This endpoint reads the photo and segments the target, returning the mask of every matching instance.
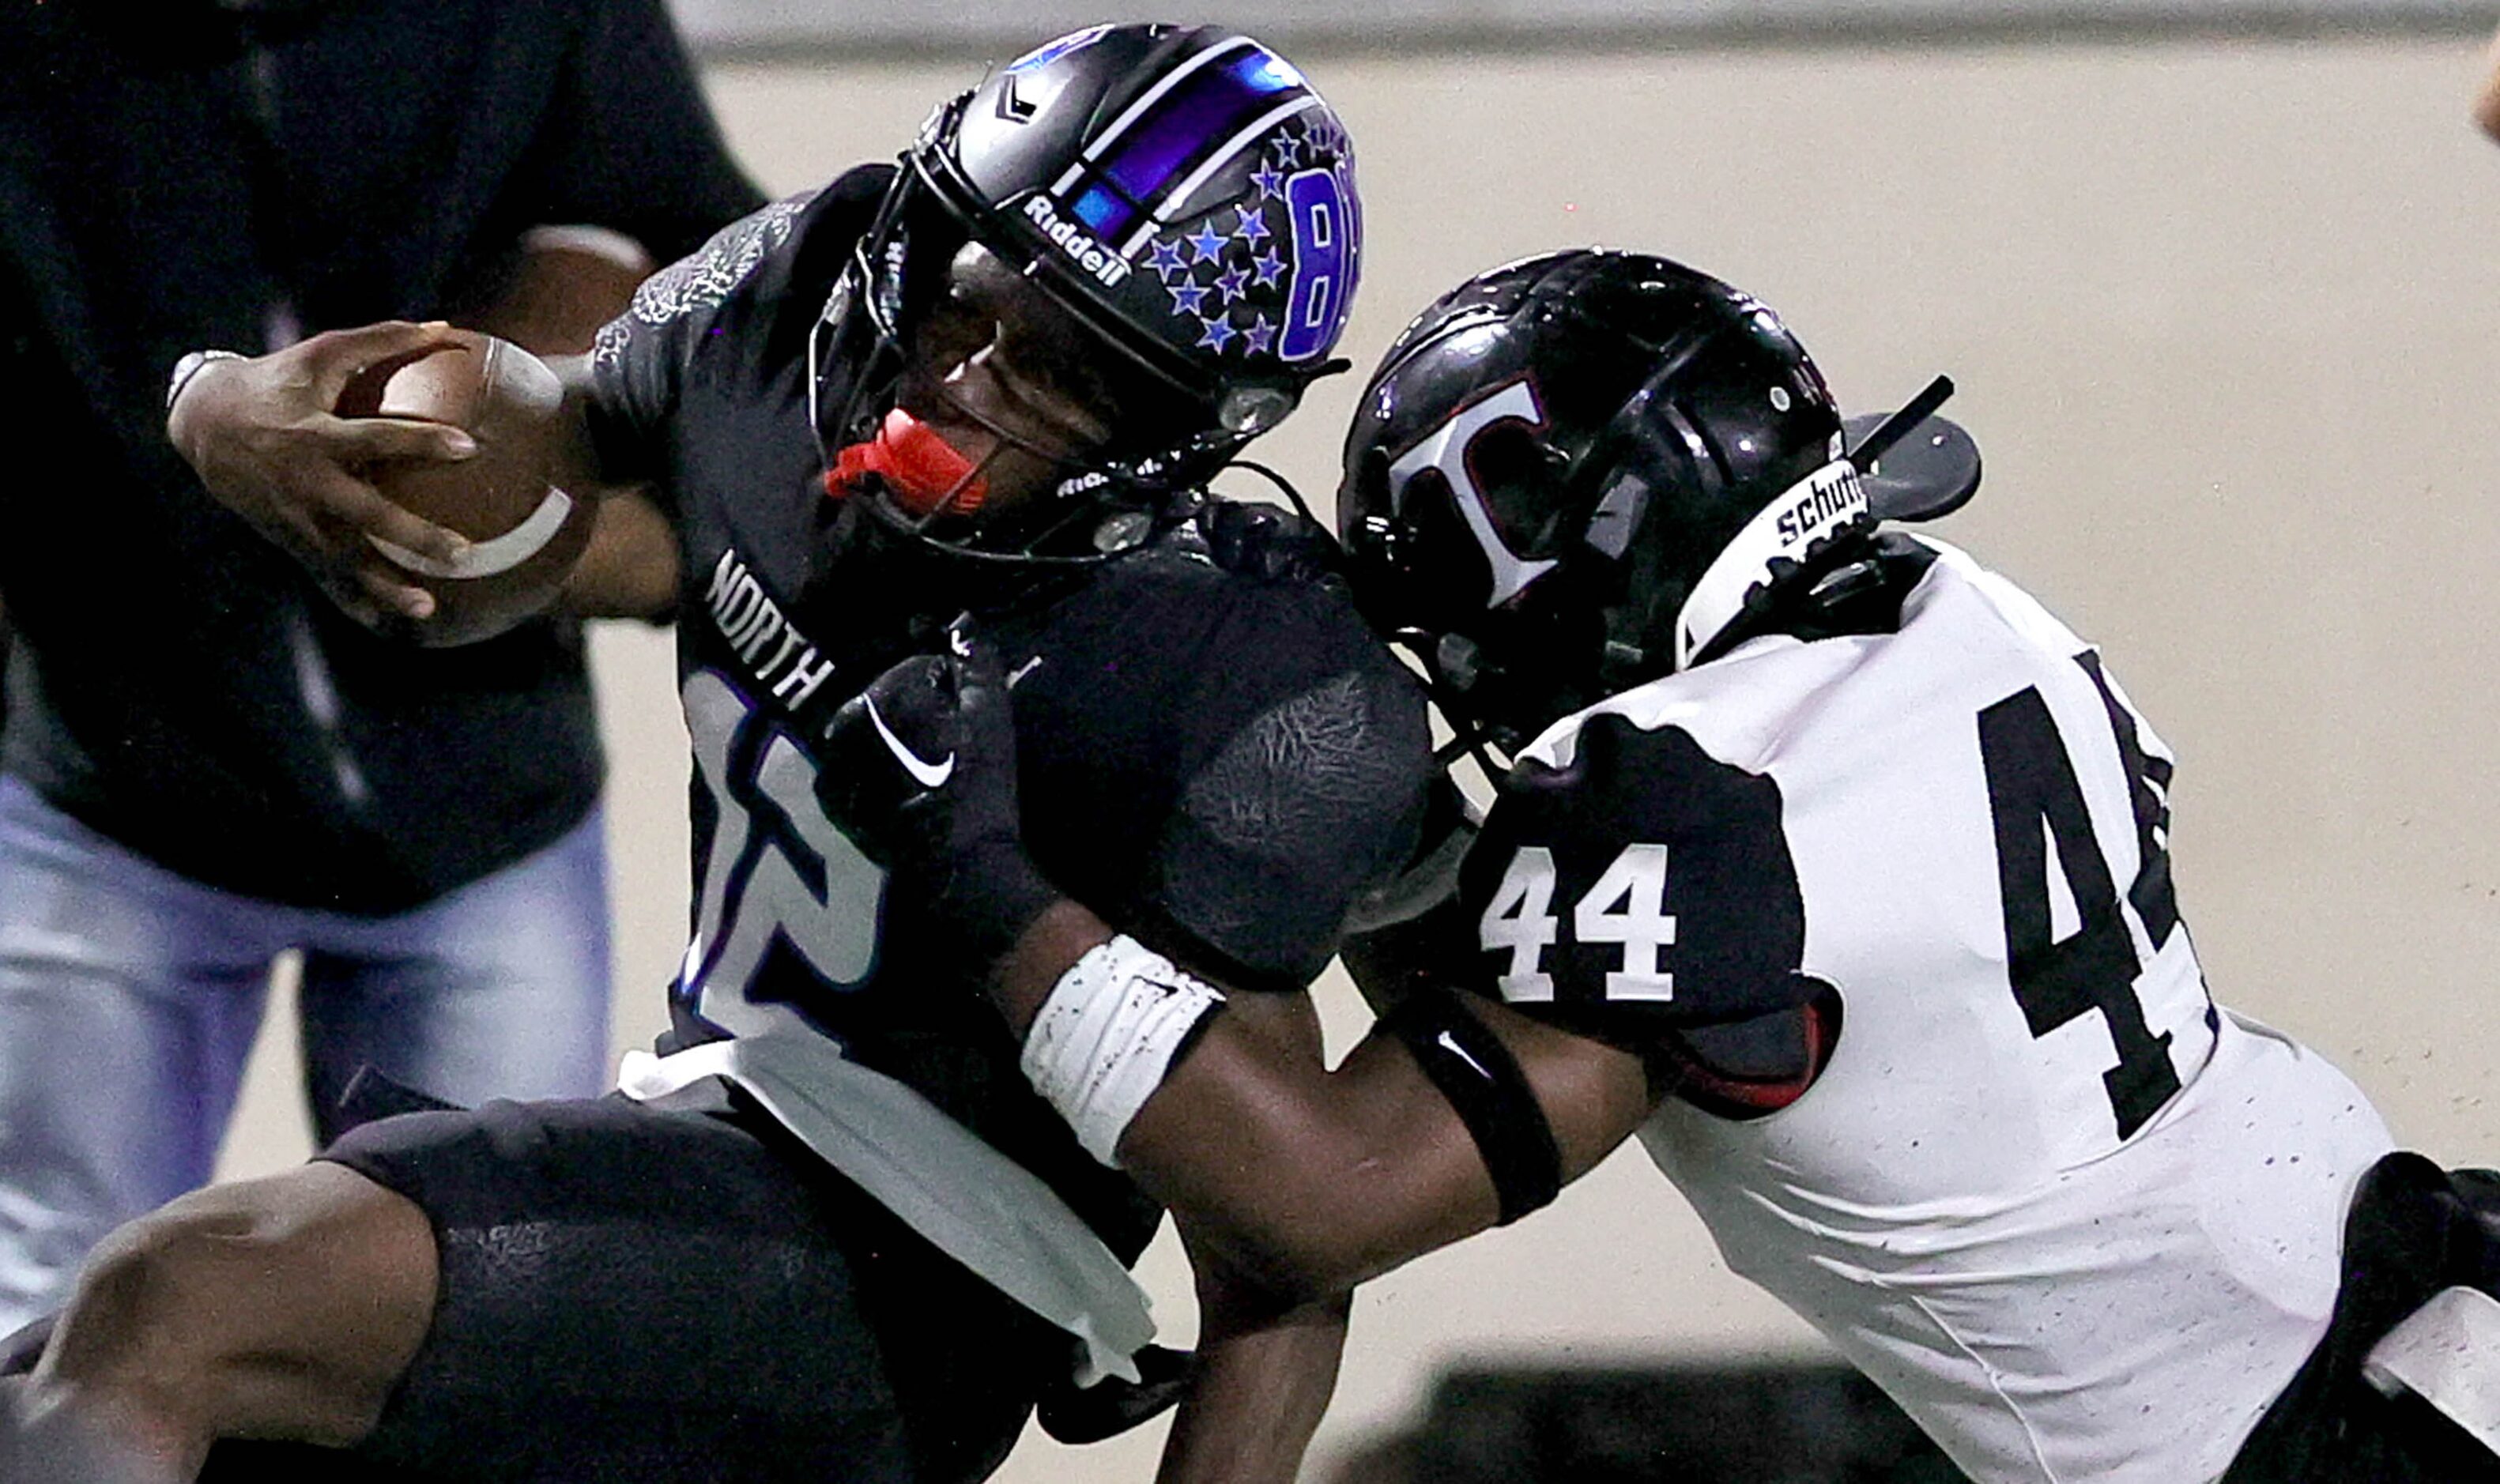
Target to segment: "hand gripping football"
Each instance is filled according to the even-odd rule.
[[[561,438],[561,382],[543,361],[509,342],[474,332],[454,331],[454,343],[412,360],[385,363],[351,382],[336,407],[339,415],[415,418],[459,426],[477,442],[477,454],[459,463],[393,462],[372,468],[368,476],[379,493],[407,510],[469,538],[473,544],[450,562],[440,561],[371,537],[387,560],[415,577],[437,599],[437,612],[414,628],[417,642],[430,647],[465,644],[491,638],[546,610],[590,540],[596,507],[554,487],[550,478]]]

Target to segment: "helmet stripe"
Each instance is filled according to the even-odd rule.
[[[1168,210],[1267,125],[1319,103],[1298,81],[1286,82],[1268,66],[1269,54],[1253,50],[1225,68],[1196,74],[1190,86],[1168,93],[1160,109],[1134,128],[1119,148],[1096,158],[1091,170],[1080,169],[1077,177],[1094,176],[1069,208],[1106,241],[1114,241],[1141,217],[1144,203],[1163,196],[1157,211]],[[1148,220],[1124,250],[1133,253],[1155,223]],[[1269,107],[1280,92],[1293,95],[1283,107]],[[1170,182],[1187,170],[1177,188]]]
[[[1240,149],[1264,139],[1270,130],[1288,118],[1321,106],[1321,99],[1306,91],[1263,115],[1229,137],[1157,203],[1154,216],[1142,224],[1122,247],[1124,255],[1134,254],[1160,223],[1168,220],[1168,214],[1187,199],[1204,180],[1234,158]]]
[[[1234,36],[1184,61],[1143,93],[1090,144],[1077,161],[1072,163],[1053,187],[1053,194],[1065,196],[1092,162],[1097,161],[1104,150],[1118,142],[1136,119],[1168,94],[1206,66],[1230,52],[1257,45],[1248,37]]]
[[[1163,186],[1183,164],[1205,148],[1209,139],[1236,126],[1241,117],[1282,93],[1293,92],[1308,97],[1307,90],[1269,68],[1266,54],[1253,52],[1219,70],[1198,74],[1192,86],[1172,92],[1162,109],[1124,142],[1117,153],[1102,158],[1102,171],[1135,198],[1144,199]]]
[[[1129,105],[1060,176],[1049,192],[1105,241],[1117,241],[1160,192],[1167,210],[1234,152],[1243,139],[1242,121],[1282,94],[1299,95],[1296,104],[1266,115],[1278,120],[1318,102],[1297,68],[1248,37],[1233,36],[1186,59]],[[1148,222],[1132,239],[1125,251],[1134,252],[1152,227]],[[1179,190],[1166,190],[1174,176],[1190,172]]]

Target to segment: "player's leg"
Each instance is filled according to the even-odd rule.
[[[2400,1404],[2417,1403],[2439,1418],[2432,1430],[2484,1472],[2500,1477],[2500,1172],[2484,1170],[2449,1171],[2438,1196],[2446,1219],[2442,1229],[2446,1260],[2436,1277],[2447,1284],[2394,1324],[2369,1350],[2362,1360],[2362,1376],[2376,1391]]]
[[[208,1180],[263,1006],[277,910],[184,881],[71,820],[16,779],[0,779],[0,1334],[58,1305],[86,1250],[110,1230]]]
[[[416,910],[385,919],[319,918],[307,944],[301,1000],[306,1077],[319,1144],[345,1132],[340,1097],[360,1066],[370,1065],[398,1083],[453,1105],[473,1107],[493,1098],[545,1099],[592,1097],[609,1085],[609,927],[603,813],[595,808],[585,821],[547,847]]]
[[[2372,1362],[2390,1336],[2454,1286],[2500,1292],[2500,1183],[2483,1171],[2446,1171],[2418,1155],[2399,1151],[2381,1160],[2359,1181],[2346,1225],[2342,1279],[2332,1319],[2310,1359],[2258,1423],[2226,1476],[2227,1484],[2302,1484],[2367,1479],[2376,1484],[2492,1484],[2500,1479],[2500,1454],[2475,1434],[2480,1413],[2457,1418],[2409,1386],[2384,1384],[2396,1378]]]
[[[11,1381],[4,1454],[13,1450],[11,1479],[26,1484],[84,1484],[88,1479],[190,1480],[219,1436],[290,1439],[335,1448],[368,1435],[428,1330],[437,1291],[436,1240],[425,1213],[410,1201],[343,1167],[317,1163],[272,1177],[199,1190],[114,1233],[96,1247],[31,1374]]]
[[[1071,1363],[1067,1337],[995,1293],[768,1126],[758,1131],[717,1084],[699,1083],[653,1108],[619,1097],[411,1115],[365,1125],[325,1153],[416,1198],[436,1226],[441,1280],[433,1326],[356,1460],[422,1472],[520,1481],[641,1477],[933,1484],[984,1477],[1012,1445],[1041,1378]]]
[[[166,1478],[183,1478],[211,1434],[348,1445],[337,1476],[370,1480],[393,1469],[517,1482],[636,1477],[933,1484],[984,1478],[1010,1450],[1037,1391],[1074,1362],[1072,1341],[976,1279],[773,1131],[749,1131],[714,1084],[696,1084],[663,1111],[614,1098],[386,1118],[351,1133],[309,1170],[184,1198],[102,1251],[32,1379],[9,1390],[33,1391],[38,1417],[75,1405]],[[55,1464],[53,1475],[9,1473],[26,1484],[90,1484]]]

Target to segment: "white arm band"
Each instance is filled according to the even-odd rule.
[[[1161,1083],[1191,1032],[1224,1002],[1221,993],[1123,934],[1090,950],[1062,975],[1031,1024],[1019,1064],[1034,1087],[1072,1127],[1084,1148],[1103,1165],[1117,1168],[1114,1152],[1120,1136]]]

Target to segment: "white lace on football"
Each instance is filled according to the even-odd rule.
[[[520,523],[497,537],[473,543],[448,561],[433,558],[368,533],[367,540],[392,563],[418,575],[441,579],[472,579],[501,575],[521,565],[542,551],[564,526],[573,509],[572,497],[551,485],[536,509]]]

